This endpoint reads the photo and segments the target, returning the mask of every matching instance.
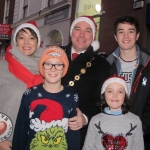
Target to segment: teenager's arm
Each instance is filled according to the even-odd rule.
[[[26,143],[28,131],[28,124],[29,112],[28,107],[25,107],[25,103],[23,102],[28,101],[25,97],[25,95],[23,95],[20,106],[16,122],[14,133],[12,145],[12,150],[25,150],[26,148]]]
[[[75,130],[70,129],[70,127],[68,127],[67,135],[68,149],[69,150],[80,150],[80,133],[79,129],[74,131]],[[70,118],[72,118],[76,117],[77,113],[76,108],[77,110],[78,105],[78,101],[73,101],[72,109],[73,107],[73,109],[71,113],[70,114]]]

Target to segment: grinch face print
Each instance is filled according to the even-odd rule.
[[[114,135],[108,133],[104,133],[101,128],[100,125],[100,121],[97,126],[97,124],[95,124],[95,125],[98,130],[99,130],[98,133],[102,134],[101,140],[102,144],[105,149],[106,150],[124,150],[126,149],[128,145],[127,136],[131,136],[132,134],[131,132],[138,126],[136,125],[133,127],[131,123],[131,128],[129,130],[125,135],[123,134],[122,133],[114,136]]]
[[[31,129],[36,132],[35,133],[34,137],[31,141],[30,146],[30,150],[50,150],[48,149],[55,150],[67,150],[68,146],[67,144],[65,132],[69,131],[68,130],[68,118],[63,118],[63,109],[61,105],[57,102],[53,100],[47,99],[37,99],[32,102],[30,106],[30,113],[29,115],[31,120],[30,121],[30,129]]]
[[[60,128],[62,127],[56,126],[54,127],[53,127],[42,132],[38,132],[35,134],[35,138],[32,141],[30,145],[30,150],[67,150],[68,146],[66,140],[64,129]]]

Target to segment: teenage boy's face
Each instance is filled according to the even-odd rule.
[[[136,29],[135,26],[127,23],[119,23],[117,28],[117,32],[115,36],[114,34],[116,41],[117,41],[120,48],[120,50],[135,50],[136,46],[135,45],[137,40],[138,40],[140,33],[136,33]]]
[[[56,65],[54,68],[54,65],[51,69],[47,70],[43,68],[44,72],[44,79],[45,77],[44,83],[47,82],[45,83],[54,84],[61,84],[61,80],[63,73],[63,68],[62,70],[58,69],[60,70],[55,69]],[[63,64],[61,60],[56,58],[51,58],[47,59],[44,63],[47,63],[44,65],[50,66],[51,64],[55,64],[59,66],[61,66]]]
[[[113,83],[111,83],[107,85],[105,92],[105,98],[106,102],[108,105],[111,111],[112,110],[114,111],[121,110],[121,107],[124,102],[125,96],[125,90],[123,85],[119,83],[115,82]]]
[[[74,27],[72,33],[71,39],[73,44],[72,44],[74,49],[77,53],[83,51],[87,49],[92,42],[93,40],[93,34],[91,26],[86,22],[82,21],[80,22],[78,22]]]

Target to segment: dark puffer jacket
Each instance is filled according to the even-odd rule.
[[[142,122],[143,130],[145,135],[150,133],[150,53],[147,51],[139,48],[138,44],[137,47],[137,48],[139,51],[138,61],[139,61],[138,67],[136,72],[135,77],[133,81],[130,97],[131,102],[132,110],[133,113],[139,116]],[[116,51],[112,53],[107,57],[107,61],[109,62],[111,66],[110,73],[111,75],[118,74],[117,72],[120,72],[116,66],[118,66],[118,59],[115,54],[118,49],[116,49]]]

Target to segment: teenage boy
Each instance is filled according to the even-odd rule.
[[[124,17],[117,18],[114,23],[114,36],[117,42],[119,47],[112,53],[107,57],[107,61],[109,62],[111,66],[110,73],[112,75],[116,74],[116,75],[125,77],[128,88],[128,90],[130,93],[130,99],[133,113],[139,116],[142,122],[143,132],[143,134],[145,138],[145,144],[148,139],[148,135],[150,132],[150,53],[140,48],[136,43],[139,37],[140,33],[139,28],[139,24],[137,19],[131,16],[122,16]]]

